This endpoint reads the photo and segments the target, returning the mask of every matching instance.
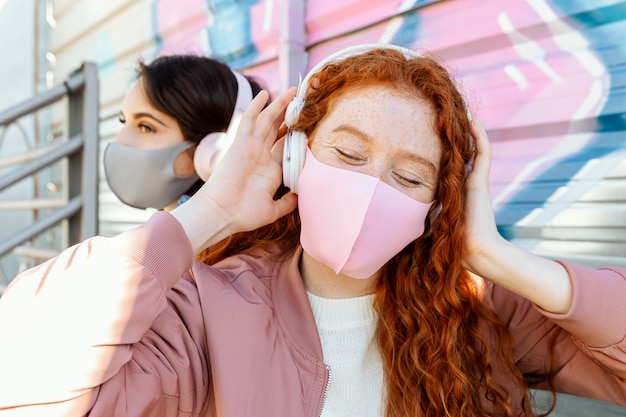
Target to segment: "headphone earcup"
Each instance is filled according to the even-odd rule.
[[[304,165],[308,139],[304,133],[296,131],[292,131],[285,138],[283,153],[283,162],[282,166],[283,170],[283,184],[293,192],[297,194],[297,186],[299,177]]]
[[[227,134],[223,132],[214,132],[204,137],[198,144],[195,150],[193,159],[194,163],[194,168],[197,174],[202,180],[206,182],[214,170],[216,165],[221,159],[228,148],[228,144],[225,143],[227,139]]]

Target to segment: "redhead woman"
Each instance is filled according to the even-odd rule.
[[[259,92],[243,116],[234,141],[205,184],[188,201],[169,212],[156,212],[145,224],[112,238],[95,237],[66,250],[58,257],[17,277],[0,301],[0,415],[137,416],[524,416],[535,415],[529,388],[540,388],[600,399],[626,406],[626,315],[622,306],[626,293],[625,270],[617,268],[593,269],[538,257],[505,241],[497,232],[488,191],[490,145],[480,122],[471,119],[461,95],[444,67],[435,60],[393,45],[365,45],[338,52],[316,66],[297,89],[286,91],[263,110],[269,95]],[[288,136],[279,138],[285,124]]]

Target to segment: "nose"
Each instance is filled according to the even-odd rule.
[[[365,173],[391,185],[390,164],[383,158],[377,158],[372,160],[370,164],[367,165]]]
[[[365,173],[376,178],[390,186],[404,192],[404,191],[398,184],[393,175],[393,158],[388,158],[383,157],[373,160],[370,164],[369,163]]]
[[[133,141],[134,142],[132,133],[129,130],[124,124],[112,140],[112,143],[115,143],[127,146],[134,146]]]
[[[403,191],[398,185],[396,181],[394,181],[392,171],[391,164],[383,158],[379,159],[373,160],[370,163],[362,167],[359,171],[364,174],[376,178],[380,181],[390,186],[399,190],[399,191]]]

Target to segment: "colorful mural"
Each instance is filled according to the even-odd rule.
[[[487,127],[493,147],[492,196],[498,224],[503,236],[542,254],[558,256],[568,254],[593,263],[587,256],[621,257],[626,249],[626,212],[622,209],[626,196],[626,164],[622,162],[626,154],[625,81],[626,48],[622,40],[626,32],[626,0],[514,0],[510,1],[480,0],[343,0],[303,0],[305,33],[306,67],[310,68],[322,58],[343,47],[366,42],[389,42],[431,53],[444,60],[454,74],[474,115]],[[97,57],[98,62],[114,63],[135,57],[138,50],[154,55],[178,52],[198,52],[216,56],[240,71],[259,77],[273,94],[279,93],[284,70],[280,61],[282,43],[286,42],[284,19],[290,19],[299,2],[292,0],[156,0],[123,11],[138,16],[150,31],[139,46],[116,44],[112,31],[106,31],[108,57]],[[105,71],[103,94],[117,94],[106,98],[107,114],[114,115],[123,92],[114,81],[120,79]],[[104,141],[114,132],[104,115]],[[102,40],[92,45],[102,51]],[[115,222],[119,213],[104,222]]]
[[[596,2],[535,1],[501,2],[467,1],[461,2],[447,1],[421,8],[403,3],[396,18],[367,28],[348,38],[333,40],[317,48],[317,56],[321,57],[350,43],[380,41],[403,45],[433,53],[444,59],[455,72],[471,108],[489,130],[493,148],[492,193],[499,226],[505,237],[514,238],[533,228],[542,228],[556,219],[597,184],[598,177],[607,173],[621,158],[610,158],[613,153],[621,154],[624,149],[624,95],[614,83],[621,78],[618,64],[626,60],[622,44],[617,40],[626,33],[626,5],[623,1],[603,5]],[[569,222],[566,227],[603,227],[607,224],[581,216]],[[596,181],[574,180],[578,175],[591,175]],[[599,157],[612,164],[596,164]]]
[[[176,52],[199,51],[221,59],[234,68],[246,67],[254,63],[260,56],[259,51],[263,50],[265,54],[277,52],[271,49],[271,43],[276,43],[278,12],[275,8],[275,1],[251,0],[244,1],[236,0],[186,0],[182,2],[170,0],[157,0],[154,4],[155,36],[160,54]],[[267,39],[272,39],[269,44]]]

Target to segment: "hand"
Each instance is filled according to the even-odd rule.
[[[491,147],[485,130],[477,118],[472,119],[472,135],[475,141],[476,153],[472,168],[466,180],[465,190],[466,194],[465,255],[463,261],[463,267],[475,273],[480,269],[480,263],[484,260],[490,249],[504,241],[497,230],[492,204],[489,192],[489,177],[491,162]]]
[[[172,211],[185,230],[196,253],[234,233],[252,230],[273,222],[293,210],[298,202],[295,194],[289,193],[277,200],[273,198],[282,181],[281,152],[277,152],[276,145],[279,130],[283,122],[286,107],[295,95],[296,89],[292,88],[282,94],[264,110],[263,107],[270,96],[264,90],[256,96],[242,117],[234,141],[206,183],[190,200]]]
[[[466,181],[466,200],[465,251],[462,266],[471,272],[515,292],[548,311],[559,313],[566,313],[571,305],[572,289],[568,274],[564,267],[560,264],[533,254],[505,240],[498,232],[489,192],[489,174],[491,162],[491,151],[486,132],[478,120],[474,118],[472,122],[472,134],[475,140],[477,152],[475,158],[473,168]]]

